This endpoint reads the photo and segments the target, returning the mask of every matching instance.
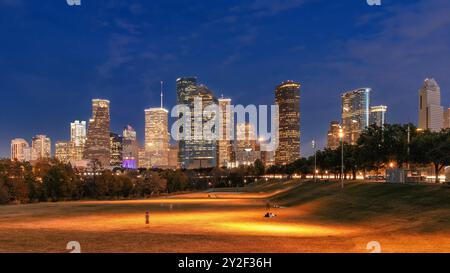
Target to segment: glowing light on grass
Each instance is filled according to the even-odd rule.
[[[234,229],[241,232],[248,232],[252,233],[256,235],[280,235],[287,236],[321,236],[340,235],[345,234],[350,232],[350,231],[337,228],[329,228],[320,226],[308,225],[302,225],[282,223],[269,224],[265,223],[249,222],[244,223],[228,223],[222,224],[223,227],[229,229]]]

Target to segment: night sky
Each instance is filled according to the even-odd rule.
[[[310,142],[315,138],[321,145],[325,144],[329,122],[340,118],[340,93],[360,87],[373,87],[372,105],[384,104],[389,107],[388,123],[417,122],[418,91],[426,77],[434,77],[441,86],[443,107],[450,107],[450,0],[382,0],[382,6],[368,6],[365,0],[195,0],[156,0],[152,1],[114,0],[82,0],[81,7],[69,7],[64,0],[41,1],[33,0],[0,0],[0,123],[0,156],[9,156],[11,138],[20,137],[30,141],[35,134],[48,134],[53,141],[70,139],[70,121],[90,119],[92,98],[105,98],[111,100],[112,131],[119,132],[129,123],[136,128],[141,142],[144,134],[144,108],[159,106],[160,80],[166,81],[165,108],[174,106],[176,93],[175,80],[182,76],[197,76],[200,82],[209,86],[217,96],[224,95],[232,98],[234,104],[273,104],[275,86],[286,79],[301,82],[302,147],[304,156],[311,153]]]

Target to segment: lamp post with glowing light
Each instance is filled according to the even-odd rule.
[[[341,187],[343,190],[344,186],[344,132],[342,126],[339,130],[339,137],[341,141]]]
[[[312,147],[314,151],[314,171],[313,178],[314,176],[314,181],[317,182],[317,158],[316,145],[315,140],[312,140]]]

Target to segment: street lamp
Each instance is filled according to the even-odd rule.
[[[344,132],[342,126],[339,130],[339,137],[341,141],[341,187],[343,190],[344,186],[344,142],[343,140],[344,136]]]
[[[314,181],[317,182],[317,158],[316,145],[315,140],[312,140],[312,147],[314,150]]]

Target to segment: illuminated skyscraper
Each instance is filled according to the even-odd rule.
[[[185,78],[181,78],[177,79],[176,83],[177,87],[177,105],[186,105],[192,108],[193,106],[190,105],[190,101],[194,101],[191,99],[197,88],[197,77],[187,77]],[[188,162],[188,140],[182,139],[177,135],[178,140],[179,150],[178,148],[179,161],[182,167],[185,168]],[[188,129],[183,127],[180,130],[180,135]],[[193,128],[191,125],[191,129]]]
[[[231,107],[231,99],[221,98],[218,99],[219,113],[219,126],[217,146],[217,159],[218,167],[227,167],[232,160],[232,138],[234,123],[233,115]]]
[[[150,165],[154,168],[166,168],[168,165],[169,136],[168,129],[168,110],[161,108],[151,108],[145,110],[145,150],[150,158]]]
[[[44,135],[38,135],[32,139],[32,149],[31,160],[34,161],[46,159],[50,159],[51,157],[51,139]]]
[[[379,105],[381,106],[374,106],[370,107],[370,112],[369,125],[373,125],[374,124],[378,126],[379,127],[384,127],[385,123],[386,125],[386,120],[387,106]]]
[[[123,131],[123,162],[122,166],[125,168],[130,169],[136,169],[138,165],[138,160],[139,146],[137,140],[137,134],[135,130],[130,126],[128,125]]]
[[[83,155],[86,142],[86,121],[76,121],[72,123],[71,124],[71,142],[73,143],[73,147],[72,151],[71,158],[70,160],[74,160],[78,161],[83,159]]]
[[[369,110],[370,100],[370,96],[371,88],[361,88],[348,92],[344,93],[342,96],[342,123],[344,134],[344,142],[354,145],[358,141],[360,134],[369,126],[370,108]]]
[[[444,129],[449,129],[450,127],[450,108],[446,108],[444,111]]]
[[[300,84],[292,81],[288,81],[276,87],[275,94],[275,102],[279,109],[278,119],[279,121],[279,131],[277,135],[278,139],[278,147],[275,154],[275,161],[277,165],[285,165],[293,162],[300,158]]]
[[[89,122],[86,143],[84,153],[84,159],[91,160],[98,160],[101,166],[105,168],[109,166],[110,160],[110,102],[107,100],[98,99],[94,99],[92,102],[93,112],[92,117]]]
[[[168,168],[173,169],[177,169],[179,168],[178,155],[178,145],[176,144],[174,145],[170,145],[169,148],[169,159]]]
[[[117,134],[113,133],[110,133],[110,159],[109,166],[113,168],[118,168],[122,167],[123,158],[123,154],[122,137]]]
[[[434,79],[425,79],[423,87],[419,90],[419,128],[425,130],[429,130],[435,132],[440,131],[443,127],[443,123],[444,113],[443,108],[441,105],[441,91],[439,86]]]
[[[29,147],[29,145],[27,141],[23,139],[17,138],[19,139],[13,139],[11,142],[11,160],[16,160],[20,162],[25,162],[30,160],[28,154],[27,156],[27,151]]]
[[[70,141],[57,141],[55,144],[55,158],[61,162],[67,164],[72,160],[72,157],[74,149],[74,142]]]
[[[339,133],[340,129],[340,123],[337,121],[333,121],[330,123],[330,127],[328,132],[327,141],[327,148],[334,150],[339,148],[341,144],[340,141]]]
[[[140,147],[138,151],[138,168],[143,168],[147,169],[152,168],[150,158],[150,156],[145,149],[146,148]]]
[[[212,91],[205,85],[197,85],[197,81],[196,78],[181,78],[177,80],[177,100],[178,104],[183,104],[188,106],[191,110],[191,139],[179,140],[179,158],[181,166],[188,169],[215,167],[217,164],[217,141],[211,138],[205,137],[202,134],[203,125],[210,122],[212,118],[217,118],[210,111],[206,111],[207,107],[213,104],[217,104],[217,100],[214,96]],[[201,109],[198,109],[197,114],[194,110],[194,105],[196,100],[201,103]],[[200,137],[195,136],[195,131],[199,131]],[[187,130],[186,128],[182,128],[181,131]]]
[[[241,123],[237,124],[236,129],[235,154],[236,166],[245,165],[252,165],[257,159],[261,159],[261,154],[258,147],[257,138],[257,133],[254,126],[250,123],[246,122],[247,123]]]

